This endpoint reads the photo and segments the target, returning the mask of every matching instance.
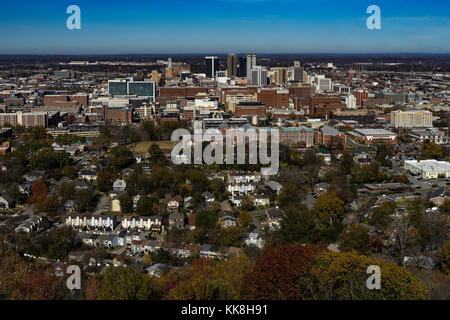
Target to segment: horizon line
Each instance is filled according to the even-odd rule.
[[[179,55],[187,56],[189,55],[193,56],[222,55],[234,54],[243,55],[249,54],[264,55],[450,55],[450,52],[258,52],[247,51],[249,52],[215,52],[193,53],[76,53],[72,54],[62,53],[35,53],[37,54],[29,53],[0,53],[0,56],[146,56],[151,55],[155,56],[160,55],[160,56]]]

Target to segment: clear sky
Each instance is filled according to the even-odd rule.
[[[338,1],[316,0],[161,0],[61,0],[16,0],[12,1],[2,0],[0,12],[0,54],[148,54],[253,52],[260,53],[392,53],[397,52],[450,53],[450,0],[342,0]],[[77,4],[81,9],[81,30],[71,30],[66,29],[67,6]],[[370,30],[366,28],[367,7],[374,4],[381,8],[381,30]]]

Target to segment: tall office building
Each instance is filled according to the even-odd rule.
[[[275,67],[277,68],[273,68],[273,75],[271,83],[277,84],[278,85],[282,85],[286,83],[288,79],[288,73],[286,68],[280,67]]]
[[[139,97],[148,97],[152,98],[154,103],[155,93],[155,82],[153,81],[130,81],[132,82],[128,82],[128,95],[135,95]]]
[[[293,80],[296,81],[302,82],[303,80],[303,76],[304,68],[302,67],[300,67],[300,65],[298,61],[295,61],[299,64],[294,64],[293,73]]]
[[[212,78],[216,76],[216,73],[219,69],[219,60],[217,56],[208,56],[206,57],[205,58],[205,64],[206,70],[205,68],[206,77],[211,78]]]
[[[125,78],[127,79],[111,80],[108,81],[108,87],[109,95],[114,96],[118,96],[135,95],[139,97],[150,97],[154,102],[156,94],[155,85],[156,85],[154,81],[133,81],[132,78]]]
[[[127,95],[127,84],[129,80],[127,79],[121,79],[119,80],[109,80],[108,83],[108,89],[109,95],[113,96],[120,95]]]
[[[239,57],[239,68],[238,73],[239,71],[239,77],[247,77],[247,59],[244,55],[244,57]]]
[[[267,69],[261,66],[255,66],[251,71],[251,83],[252,85],[263,86],[267,85]]]
[[[236,77],[238,76],[237,63],[237,55],[235,54],[229,54],[227,60],[227,73],[229,77]]]
[[[246,59],[246,66],[247,70],[246,77],[249,79],[251,79],[252,75],[252,70],[255,66],[256,68],[256,55],[254,54],[247,54]]]
[[[433,115],[431,111],[425,110],[409,110],[407,111],[397,110],[391,112],[391,124],[397,128],[416,128],[433,127],[432,121]]]

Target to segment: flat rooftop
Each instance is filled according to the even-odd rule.
[[[383,129],[354,129],[354,131],[363,135],[396,135],[396,134],[390,131]]]
[[[419,161],[413,160],[412,160],[405,161],[405,164],[408,164],[416,168],[426,172],[445,171],[450,171],[450,163],[445,161],[429,160],[423,160]]]

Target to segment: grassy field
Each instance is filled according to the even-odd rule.
[[[156,143],[161,149],[171,149],[176,143],[177,142],[169,141],[141,141],[143,142],[132,143],[134,144],[129,144],[127,147],[132,151],[136,153],[146,153],[152,143]]]

